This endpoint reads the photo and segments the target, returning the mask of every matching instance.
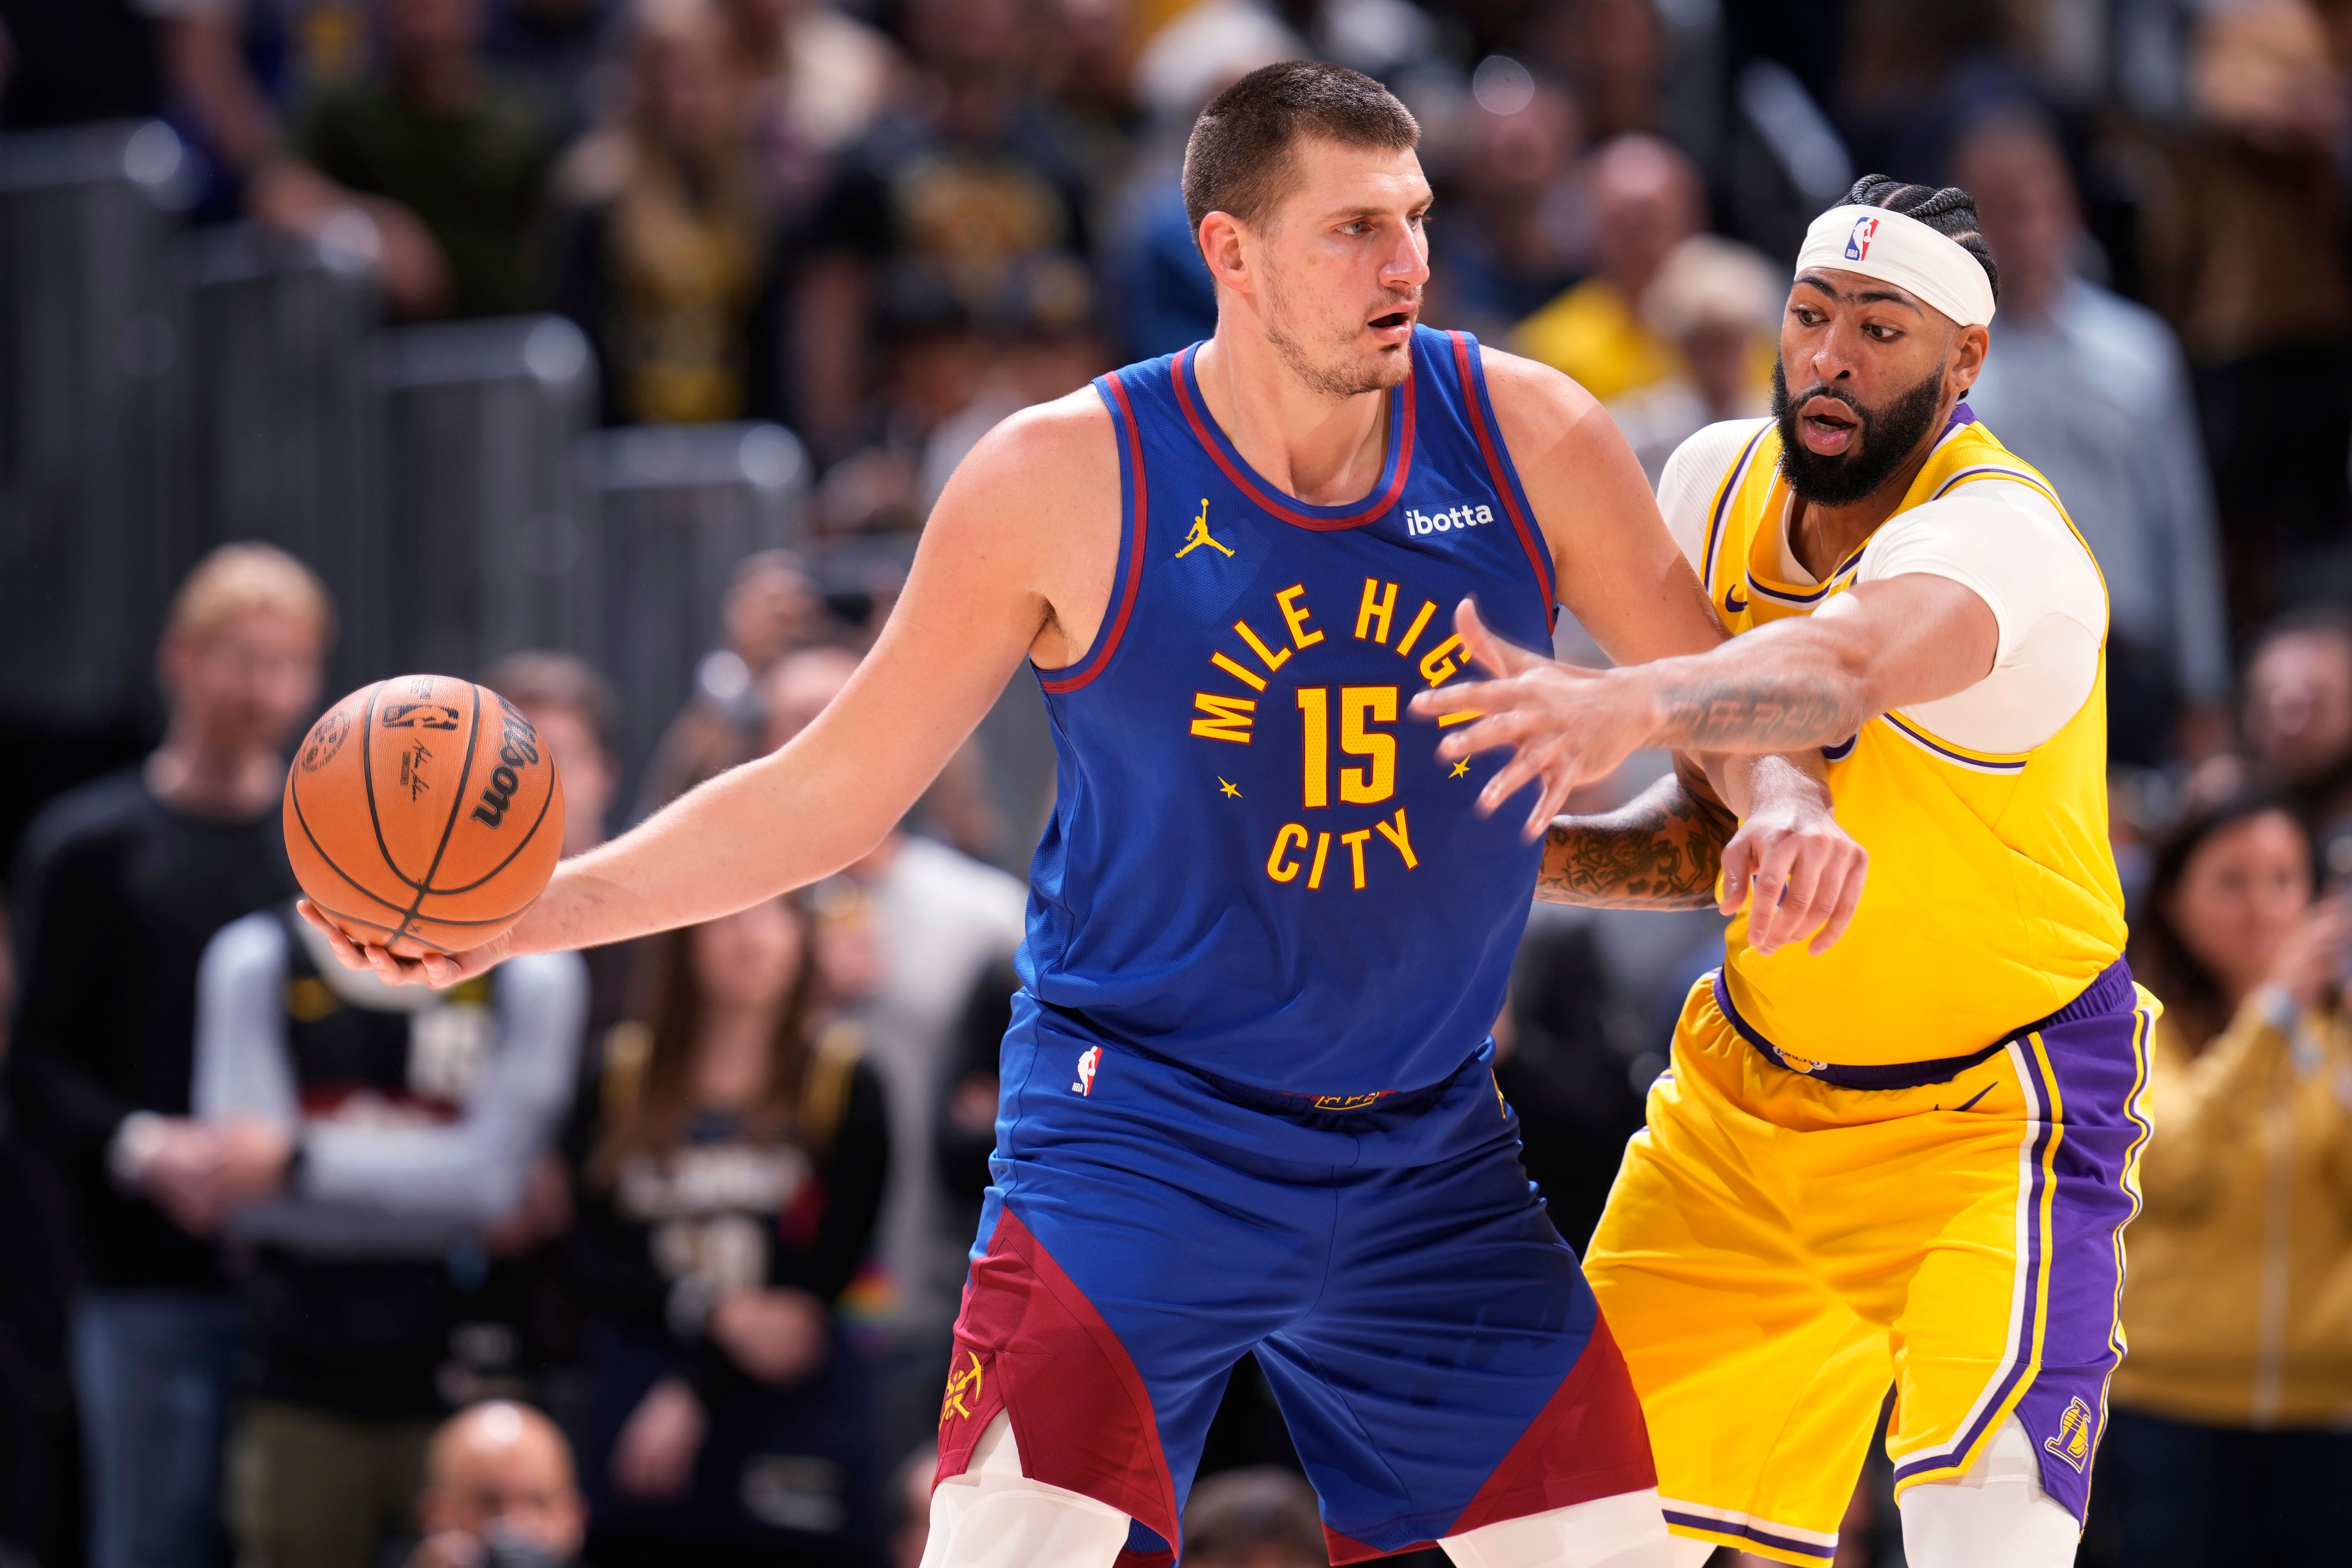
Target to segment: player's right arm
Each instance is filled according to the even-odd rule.
[[[621,838],[562,864],[532,910],[503,937],[450,959],[398,960],[380,947],[354,946],[305,908],[305,915],[335,940],[338,958],[395,980],[448,986],[516,954],[597,946],[719,917],[829,875],[864,856],[898,822],[990,708],[1024,656],[1055,669],[1086,654],[1105,615],[1119,534],[1120,480],[1112,427],[1097,393],[1090,388],[1010,418],[982,439],[952,476],[928,523],[904,590],[876,646],[833,705],[785,747],[704,783]]]

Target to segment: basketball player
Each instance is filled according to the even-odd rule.
[[[1838,819],[1872,854],[1872,891],[1833,952],[1762,951],[1735,920],[1724,968],[1696,986],[1596,1236],[1587,1267],[1643,1398],[1679,1563],[1697,1563],[1719,1542],[1792,1563],[1825,1563],[1885,1392],[1896,1391],[1887,1444],[1914,1568],[2071,1563],[2110,1376],[2123,1348],[2115,1312],[2145,1124],[2137,1110],[2154,1005],[2125,968],[2123,906],[2106,839],[2103,581],[2048,484],[1974,420],[1963,398],[1983,364],[1998,282],[1968,194],[1869,177],[1809,229],[1781,328],[1774,417],[1712,425],[1676,452],[1660,482],[1665,517],[1733,639],[1715,651],[1590,677],[1504,645],[1465,608],[1465,641],[1503,678],[1415,698],[1416,710],[1489,714],[1440,746],[1454,759],[1507,744],[1517,753],[1484,788],[1494,801],[1538,774],[1556,793],[1640,746],[1823,748]],[[1639,810],[1551,827],[1543,885],[1566,901],[1625,902],[1626,866],[1702,902],[1714,868],[1659,833],[1690,813],[1670,783]]]
[[[1664,1568],[1667,1543],[1637,1402],[1572,1255],[1529,1195],[1487,1041],[1535,880],[1536,843],[1473,809],[1488,768],[1435,758],[1405,705],[1462,668],[1444,606],[1475,595],[1515,642],[1545,644],[1557,596],[1621,660],[1698,652],[1722,640],[1624,443],[1588,395],[1554,372],[1418,326],[1429,200],[1411,116],[1372,80],[1336,67],[1292,62],[1247,76],[1205,110],[1188,147],[1184,189],[1221,303],[1215,338],[1005,423],[974,449],[935,508],[898,612],[842,696],[782,751],[709,784],[624,840],[568,863],[509,941],[424,967],[437,984],[510,953],[597,943],[729,911],[850,862],[898,820],[1027,655],[1038,671],[1059,747],[1059,798],[1034,866],[1023,977],[1004,1049],[994,1174],[955,1337],[928,1563],[938,1568],[1088,1568],[1169,1563],[1206,1427],[1233,1364],[1255,1350],[1320,1495],[1335,1561],[1351,1562],[1434,1540],[1477,1568]],[[1748,820],[1727,851],[1738,899],[1754,872],[1759,945],[1833,942],[1861,894],[1862,852],[1830,820],[1818,768],[1749,757],[1723,768],[1725,796]]]

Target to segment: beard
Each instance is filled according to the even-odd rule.
[[[1297,329],[1302,326],[1320,325],[1293,308],[1296,301],[1278,274],[1269,269],[1267,276],[1269,310],[1265,328],[1267,339],[1290,371],[1310,389],[1328,396],[1345,398],[1382,391],[1399,384],[1412,371],[1410,352],[1383,353],[1368,362],[1361,358],[1358,336],[1362,323],[1349,323],[1318,344],[1310,343]]]
[[[1866,408],[1847,393],[1823,384],[1791,399],[1781,365],[1776,361],[1772,376],[1772,411],[1781,440],[1780,468],[1796,495],[1809,505],[1837,507],[1856,503],[1874,492],[1915,453],[1933,424],[1942,394],[1945,378],[1941,368],[1878,409]],[[1856,436],[1848,451],[1825,457],[1802,444],[1795,410],[1815,397],[1827,397],[1844,404],[1857,422]]]

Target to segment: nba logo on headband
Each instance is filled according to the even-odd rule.
[[[1844,249],[1844,258],[1851,260],[1866,259],[1872,241],[1879,226],[1879,219],[1874,215],[1857,218],[1854,223]]]

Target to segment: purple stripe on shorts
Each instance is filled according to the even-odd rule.
[[[2032,1371],[2034,1336],[2042,1308],[2039,1277],[2044,1265],[2042,1209],[2046,1180],[2045,1164],[2052,1142],[2063,1124],[2050,1117],[2051,1086],[2030,1039],[2017,1041],[2026,1077],[2032,1084],[2042,1114],[2032,1143],[2027,1193],[2028,1214],[2023,1263],[2033,1271],[2026,1282],[2016,1330],[2005,1349],[2009,1364],[1993,1392],[1967,1427],[1949,1443],[1912,1457],[1895,1469],[1897,1484],[1919,1473],[1951,1466],[1988,1430],[2018,1385]]]
[[[2014,1413],[2041,1450],[2043,1488],[2080,1520],[2086,1501],[2091,1463],[2105,1422],[2106,1385],[2118,1361],[2115,1317],[2121,1281],[2118,1234],[2137,1206],[2126,1176],[2147,1128],[2134,1103],[2145,1082],[2146,1028],[2127,967],[2118,960],[2074,1001],[2037,1027],[2049,1064],[2046,1073],[2030,1039],[2021,1042],[2028,1073],[2046,1109],[2055,1101],[2058,1120],[2036,1132],[2028,1255],[2048,1271],[2047,1300],[2039,1364]],[[1897,1479],[1947,1464],[1976,1440],[2027,1370],[2036,1304],[2031,1294],[2014,1348],[2021,1354],[1976,1421],[1949,1446],[1915,1457],[1897,1469]],[[2042,1187],[2053,1180],[2049,1235],[2041,1234]]]
[[[1669,1509],[1663,1511],[1666,1522],[1718,1534],[1735,1536],[1761,1544],[1829,1562],[1834,1558],[1836,1548],[1797,1540],[1756,1528],[1751,1524],[1707,1518]]]

